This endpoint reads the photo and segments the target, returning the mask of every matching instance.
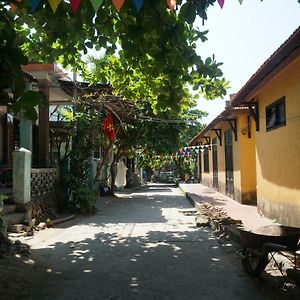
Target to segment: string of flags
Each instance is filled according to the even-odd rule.
[[[77,13],[80,6],[80,4],[82,0],[69,0],[72,12],[76,14]],[[53,12],[54,13],[55,13],[60,4],[63,0],[47,0]],[[29,0],[29,5],[32,12],[34,12],[44,0]],[[121,9],[124,4],[125,0],[111,0],[117,11],[118,13]],[[91,3],[96,13],[98,11],[104,0],[90,0]],[[137,12],[140,12],[144,2],[144,0],[132,0]],[[176,5],[176,0],[165,0],[167,5],[169,8],[171,12],[173,12]],[[15,4],[12,4],[12,10],[15,12],[17,8]],[[15,0],[20,3],[24,0]]]
[[[76,14],[78,11],[82,0],[69,0],[72,12]],[[55,13],[60,4],[63,0],[47,0],[53,12],[54,13]],[[34,12],[44,0],[29,0],[29,5],[32,12]],[[124,4],[125,0],[111,0],[117,11],[119,13]],[[104,0],[90,0],[91,3],[96,13],[98,11]],[[132,1],[138,13],[139,12],[140,12],[144,2],[144,0],[129,0]],[[176,4],[176,0],[165,0],[167,5],[171,12],[175,12],[174,11]],[[217,1],[221,8],[223,8],[225,3],[225,0],[217,0]],[[16,10],[16,6],[12,3],[12,10],[14,11]],[[243,1],[244,0],[238,0],[241,5]],[[20,3],[24,0],[15,0]]]
[[[170,154],[163,155],[163,154],[152,157],[158,161],[176,161],[180,159],[182,160],[182,159],[187,161],[191,159],[196,159],[200,152],[203,152],[205,148],[209,148],[211,146],[209,145],[203,145],[199,146],[189,146],[181,148],[177,152]],[[141,154],[141,150],[132,148],[132,151],[138,153],[136,154]]]

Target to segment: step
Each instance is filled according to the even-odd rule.
[[[11,213],[9,214],[4,216],[4,219],[7,225],[11,225],[18,224],[22,223],[25,218],[26,218],[26,214],[24,213]]]
[[[16,205],[15,204],[13,205],[4,204],[2,212],[3,215],[5,215],[9,214],[14,213],[16,209]]]

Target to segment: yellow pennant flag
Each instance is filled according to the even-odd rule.
[[[55,13],[59,5],[62,0],[48,0],[51,8],[53,11],[53,13]]]
[[[167,4],[171,11],[172,13],[174,10],[175,5],[176,7],[176,0],[167,0]]]
[[[126,0],[112,0],[113,3],[118,13],[119,11],[120,13],[120,10],[122,7],[125,1]]]

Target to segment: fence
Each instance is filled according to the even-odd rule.
[[[35,168],[31,169],[31,196],[33,197],[37,196],[41,196],[53,191],[54,191],[57,178],[57,169],[55,168],[44,168],[34,169]]]

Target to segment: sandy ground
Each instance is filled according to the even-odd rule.
[[[260,279],[252,279],[243,270],[234,245],[228,241],[221,243],[209,228],[196,228],[193,216],[183,215],[180,210],[190,208],[190,204],[178,189],[160,185],[151,185],[133,193],[121,193],[116,197],[103,197],[97,201],[97,212],[94,216],[81,217],[57,227],[38,232],[31,238],[25,238],[21,241],[30,244],[33,253],[27,258],[11,257],[7,259],[0,259],[0,300],[21,299],[40,300],[49,299],[85,299],[160,299],[244,299],[300,299],[299,288],[292,288],[266,274]]]

